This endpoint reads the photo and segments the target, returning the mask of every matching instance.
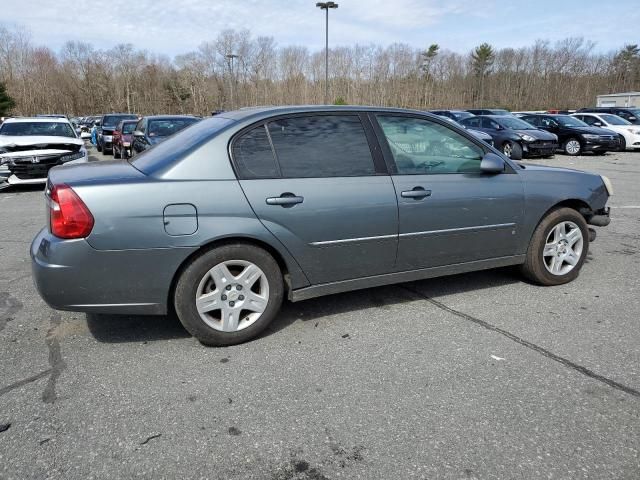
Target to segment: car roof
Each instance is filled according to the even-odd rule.
[[[369,111],[374,112],[399,113],[410,113],[425,116],[432,116],[438,119],[437,115],[421,110],[385,107],[350,105],[346,106],[316,105],[302,105],[300,106],[266,106],[245,108],[238,110],[225,112],[216,116],[216,118],[225,118],[230,120],[241,121],[247,120],[253,118],[267,118],[271,116],[302,113],[320,113],[343,112],[365,112]]]
[[[71,124],[65,117],[15,117],[13,118],[9,118],[4,121],[5,124],[10,123],[66,123]]]
[[[154,115],[150,116],[146,116],[142,119],[149,120],[161,120],[182,119],[195,119],[200,118],[192,115],[191,115]]]

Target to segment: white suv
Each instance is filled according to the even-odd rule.
[[[37,117],[35,118],[15,118],[7,119],[0,127],[0,180],[5,180],[10,184],[34,184],[46,182],[49,170],[55,166],[74,163],[88,162],[88,155],[83,140],[78,137],[71,123],[65,118],[51,118]]]

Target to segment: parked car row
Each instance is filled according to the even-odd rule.
[[[161,142],[170,136],[201,120],[200,117],[188,115],[162,115],[139,117],[133,114],[107,114],[102,116],[97,126],[97,138],[96,147],[98,151],[107,154],[111,154],[116,158],[130,158]]]
[[[431,113],[459,123],[464,127],[473,131],[488,134],[492,140],[492,144],[510,158],[517,160],[527,157],[551,157],[558,151],[574,156],[586,153],[601,155],[609,151],[640,150],[640,109],[621,107],[593,107],[570,111],[551,110],[547,112],[521,112],[513,113],[504,109],[486,108],[463,110],[432,110]]]

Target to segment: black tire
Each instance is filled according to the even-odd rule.
[[[554,210],[548,213],[539,223],[533,234],[527,251],[525,263],[522,265],[521,270],[525,277],[535,283],[546,286],[550,286],[564,284],[572,281],[577,278],[588,253],[589,241],[589,233],[587,224],[583,216],[574,209],[563,207]],[[581,256],[574,268],[564,275],[555,275],[548,271],[545,265],[543,257],[543,251],[548,236],[554,227],[564,221],[570,221],[577,225],[582,233],[583,245]]]
[[[272,321],[278,313],[283,300],[284,292],[283,276],[278,264],[271,255],[262,249],[252,245],[244,244],[235,244],[222,246],[208,251],[197,257],[183,270],[176,284],[174,296],[174,306],[176,314],[186,330],[199,340],[203,344],[209,346],[226,346],[238,344],[256,338]],[[243,260],[253,263],[263,271],[269,284],[269,295],[267,306],[262,314],[254,323],[243,329],[233,332],[225,332],[217,330],[206,324],[199,314],[195,302],[196,294],[199,283],[209,270],[221,263],[230,260]]]
[[[102,150],[102,145],[98,142],[96,146],[96,148],[98,152],[102,152],[103,148]]]
[[[572,137],[566,140],[563,145],[563,152],[568,155],[573,156],[577,156],[581,154],[582,152],[582,145],[578,139]],[[572,142],[577,142],[578,148],[577,152],[572,148],[571,147],[576,144]]]
[[[513,160],[521,160],[523,157],[523,150],[521,145],[517,142],[509,141],[505,141],[502,146],[502,152],[508,157]]]
[[[625,152],[627,147],[626,143],[626,139],[622,136],[620,136],[619,140],[619,144],[618,151],[624,152],[624,150]]]

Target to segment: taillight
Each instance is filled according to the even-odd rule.
[[[50,220],[50,225],[51,233],[56,236],[63,239],[74,239],[87,237],[90,233],[94,224],[94,219],[91,213],[85,204],[73,190],[72,188],[65,184],[53,185],[47,192],[49,198]]]

